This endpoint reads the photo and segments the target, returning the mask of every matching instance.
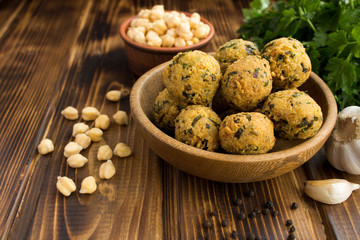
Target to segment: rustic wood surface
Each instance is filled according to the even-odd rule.
[[[259,182],[243,184],[219,183],[198,178],[178,170],[157,157],[144,141],[131,120],[129,126],[112,125],[104,134],[104,139],[99,143],[94,143],[82,153],[90,159],[84,168],[75,170],[67,166],[63,151],[65,145],[72,140],[72,127],[75,122],[64,119],[60,113],[68,104],[80,110],[86,106],[94,106],[103,113],[111,115],[120,109],[131,114],[128,96],[136,77],[132,75],[128,67],[123,43],[118,34],[120,23],[141,9],[164,3],[165,8],[186,11],[196,11],[213,23],[216,33],[210,45],[212,51],[226,41],[237,37],[236,32],[242,21],[241,8],[250,6],[248,1],[217,0],[209,2],[204,0],[180,1],[115,1],[79,0],[75,1],[3,0],[0,4],[0,191],[0,235],[6,239],[232,239],[231,233],[236,230],[239,234],[238,239],[245,239],[251,233],[256,234],[263,239],[287,239],[289,228],[285,226],[286,219],[293,219],[296,239],[360,239],[359,191],[355,192],[345,203],[334,206],[328,206],[314,201],[303,194],[303,182],[308,179],[344,178],[360,183],[359,177],[337,171],[328,164],[323,151],[319,151],[309,162],[289,173],[273,179]],[[112,157],[117,173],[111,180],[101,180],[98,176],[99,162],[96,158],[97,149],[104,144],[108,144],[113,148],[117,142],[126,142],[133,150],[133,154],[126,158]],[[67,176],[73,178],[79,190],[82,179],[91,174],[97,179],[98,188],[93,195],[82,195],[77,192],[66,198],[58,192],[55,186],[57,176]],[[260,206],[270,199],[279,212],[278,216],[258,215],[254,218],[238,219],[240,211],[248,213]],[[42,138],[51,138],[55,144],[55,152],[45,156],[39,156],[35,148]],[[124,95],[119,103],[111,103],[104,98],[109,89],[121,89]],[[210,229],[202,227],[205,220],[210,220],[213,225]],[[232,202],[240,197],[244,203],[237,207]],[[298,210],[290,210],[291,202],[298,202]],[[255,197],[250,198],[245,195],[250,190],[255,190]],[[210,211],[217,211],[217,216],[209,216]],[[222,226],[222,220],[228,220],[228,226]]]

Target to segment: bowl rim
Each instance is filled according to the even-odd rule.
[[[309,150],[324,139],[329,137],[330,133],[328,129],[333,129],[335,125],[337,113],[337,105],[334,97],[330,89],[327,85],[318,75],[313,72],[311,72],[310,76],[321,88],[326,90],[325,94],[326,101],[329,106],[325,120],[319,131],[316,135],[293,147],[284,150],[262,154],[254,155],[241,155],[226,153],[213,152],[200,149],[183,143],[168,135],[158,128],[145,114],[140,104],[141,90],[146,81],[153,72],[159,71],[171,62],[168,61],[148,71],[139,78],[133,86],[130,95],[130,104],[132,113],[141,126],[148,126],[147,130],[151,136],[166,145],[177,150],[188,154],[191,153],[199,157],[213,161],[218,161],[226,163],[245,163],[269,161],[281,158],[285,159],[291,157],[298,155]]]
[[[140,49],[144,51],[152,52],[171,53],[177,53],[181,51],[186,51],[200,48],[206,45],[213,37],[215,33],[215,31],[214,27],[209,21],[202,17],[201,16],[201,21],[210,26],[210,31],[207,37],[192,45],[181,47],[160,47],[150,46],[138,43],[128,37],[126,33],[128,28],[129,27],[132,20],[138,16],[139,15],[134,15],[123,22],[120,26],[119,32],[121,37],[124,41],[125,43],[130,45],[133,47]],[[180,11],[172,10],[180,13],[184,13],[187,16],[191,16],[192,13]],[[171,11],[164,11],[167,12],[173,12]]]

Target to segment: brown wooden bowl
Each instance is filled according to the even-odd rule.
[[[124,40],[125,44],[125,49],[130,69],[135,74],[139,76],[143,74],[147,71],[156,66],[169,60],[179,52],[182,52],[190,50],[197,50],[206,51],[208,44],[213,37],[215,32],[213,25],[210,22],[203,18],[200,20],[210,26],[210,33],[206,38],[201,40],[197,43],[190,46],[178,47],[155,47],[142,44],[136,42],[129,38],[126,33],[129,27],[132,20],[137,17],[137,14],[122,23],[120,27],[120,37]],[[191,13],[183,12],[179,12],[189,16],[191,16]]]
[[[180,169],[193,175],[206,179],[224,182],[250,182],[263,180],[273,178],[286,173],[300,166],[312,157],[323,145],[329,136],[335,125],[337,114],[337,106],[332,92],[322,79],[312,72],[310,77],[300,89],[307,92],[320,106],[322,110],[324,121],[322,126],[318,133],[312,138],[305,140],[285,140],[277,139],[276,143],[272,151],[266,154],[256,155],[239,155],[211,152],[193,147],[176,140],[162,131],[153,124],[153,119],[152,110],[155,99],[160,91],[164,89],[162,81],[162,70],[170,62],[166,62],[156,67],[141,76],[132,88],[130,99],[130,105],[132,110],[133,118],[138,130],[154,152],[167,162]]]

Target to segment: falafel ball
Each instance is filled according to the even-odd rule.
[[[301,42],[293,38],[281,38],[273,40],[265,45],[261,52],[262,57],[268,60],[270,64],[271,73],[273,80],[274,89],[289,89],[296,88],[300,86],[309,78],[312,67],[310,59],[306,52],[304,47]]]
[[[270,119],[261,113],[255,112],[242,112],[236,114],[230,115],[225,118],[221,124],[219,131],[219,136],[221,145],[224,150],[230,153],[246,155],[244,154],[261,154],[266,153],[273,148],[275,142],[274,129],[273,124]]]
[[[212,151],[216,151],[219,146],[219,136],[218,131],[221,121],[217,114],[212,110],[208,107],[200,105],[191,105],[182,110],[175,120],[175,138],[180,141],[186,144],[205,150]]]
[[[222,79],[220,88],[223,96],[230,106],[241,111],[251,111],[257,107],[259,103],[263,101],[271,93],[272,87],[272,80],[268,61],[258,56],[250,56],[250,55],[236,61],[228,67]]]
[[[215,59],[220,63],[221,71],[224,74],[228,66],[237,60],[248,55],[260,55],[260,53],[258,49],[254,43],[250,41],[248,41],[241,39],[233,39],[229,41],[220,46],[217,50],[215,55]]]
[[[323,122],[323,115],[320,107],[309,95],[302,91],[295,89],[291,90],[284,90],[272,93],[269,96],[263,105],[262,112],[272,120],[274,124],[275,132],[280,138],[289,139],[306,139],[315,135],[319,130]]]
[[[209,106],[218,88],[221,76],[220,67],[215,58],[199,50],[193,50],[195,51],[182,52],[178,53],[173,59],[169,65],[164,68],[163,73],[163,82],[168,91],[179,101],[191,105],[200,105]]]
[[[153,113],[156,125],[165,131],[169,133],[173,133],[175,128],[175,119],[182,109],[186,107],[186,105],[181,103],[174,98],[168,91],[166,88],[164,90],[160,92],[155,101],[153,108]]]

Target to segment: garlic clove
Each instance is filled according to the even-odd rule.
[[[340,151],[339,158],[344,160],[342,161],[338,161],[342,163],[341,164],[342,169],[346,169],[348,173],[353,174],[359,174],[360,172],[360,139],[355,139],[343,145],[342,149]],[[348,159],[345,162],[344,159]]]
[[[352,183],[344,179],[328,179],[326,180],[310,180],[305,182],[305,186],[304,191],[308,196],[320,202],[328,204],[338,204],[344,202],[351,195],[352,191],[360,188],[360,184]]]

